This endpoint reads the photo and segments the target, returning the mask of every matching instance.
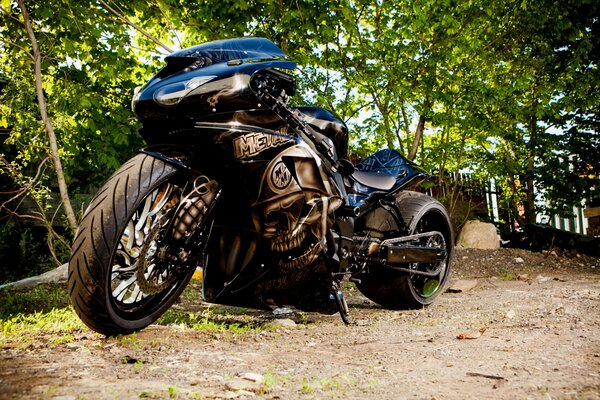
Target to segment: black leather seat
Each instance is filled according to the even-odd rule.
[[[362,185],[370,187],[374,189],[387,191],[392,188],[396,182],[396,178],[390,175],[373,172],[368,172],[355,170],[352,174],[352,178]]]

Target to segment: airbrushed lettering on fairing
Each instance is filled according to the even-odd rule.
[[[293,142],[292,138],[281,135],[262,133],[250,133],[238,137],[233,140],[235,158],[244,159],[252,157],[266,150],[278,147]]]

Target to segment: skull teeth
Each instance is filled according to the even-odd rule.
[[[283,272],[290,272],[296,270],[305,266],[315,261],[318,257],[321,245],[320,247],[317,243],[315,243],[309,247],[301,256],[286,260],[281,260],[279,266],[279,270]]]
[[[295,235],[291,234],[285,235],[272,239],[271,244],[271,250],[282,253],[299,247],[301,246],[307,235],[307,231],[305,226],[302,226],[299,231]]]

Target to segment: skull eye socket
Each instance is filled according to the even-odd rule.
[[[304,196],[302,192],[291,194],[282,198],[277,198],[269,201],[265,206],[263,212],[265,217],[271,213],[278,213],[288,209],[297,202],[304,203]]]
[[[266,212],[264,222],[265,227],[277,228],[281,232],[289,232],[295,228],[302,214],[304,207],[304,197],[298,197],[294,199],[285,199],[286,201],[279,202],[279,207],[275,208],[271,207]]]
[[[275,225],[278,221],[278,212],[274,211],[270,212],[269,212],[265,215],[264,222],[267,225]]]
[[[322,212],[322,202],[320,197],[307,202],[304,206],[304,208],[301,215],[304,217],[302,222],[308,224],[313,224],[321,218]]]
[[[303,202],[301,197],[293,196],[291,196],[287,198],[282,199],[281,206],[283,209],[288,209],[295,205],[296,205],[300,204],[302,207]]]

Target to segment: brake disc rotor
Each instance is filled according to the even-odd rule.
[[[153,225],[144,241],[137,261],[136,274],[137,283],[142,292],[149,295],[159,293],[163,291],[173,283],[176,277],[166,260],[160,255],[165,251],[160,247],[160,231],[163,226],[163,221],[167,215],[162,215]]]

